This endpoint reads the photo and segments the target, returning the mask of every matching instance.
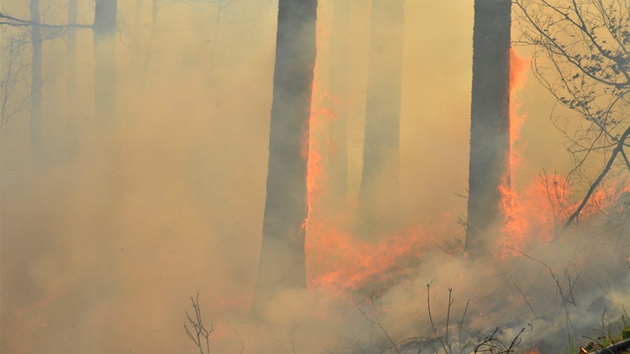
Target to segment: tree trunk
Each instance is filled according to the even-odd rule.
[[[269,301],[284,290],[295,288],[305,289],[306,284],[304,246],[305,229],[304,224],[307,216],[306,181],[309,121],[313,74],[316,50],[315,35],[317,0],[279,0],[279,7],[275,65],[274,70],[267,184],[267,191],[263,225],[262,246],[252,312],[255,317],[264,317],[264,308]]]
[[[76,141],[78,128],[77,116],[76,83],[77,78],[76,71],[77,37],[76,28],[71,27],[67,29],[67,43],[68,47],[67,64],[67,94],[68,116],[68,124],[70,137],[72,145],[70,148],[72,153],[74,154],[76,147]],[[77,17],[77,0],[68,0],[68,23],[76,23]]]
[[[370,239],[370,234],[375,235],[382,231],[390,231],[395,228],[399,195],[398,182],[401,88],[402,84],[403,43],[404,0],[372,0],[371,37],[369,59],[363,167],[359,201],[359,231]]]
[[[95,18],[93,26],[94,34],[94,59],[95,81],[95,115],[97,123],[112,127],[114,126],[116,110],[116,30],[117,0],[96,0],[95,14]]]
[[[41,92],[42,86],[42,74],[41,70],[42,56],[42,39],[40,26],[32,25],[31,30],[32,56],[31,99],[30,136],[31,149],[36,157],[40,157],[41,153],[41,110],[42,96]],[[30,20],[35,23],[40,23],[39,4],[40,0],[29,0]]]
[[[146,84],[149,72],[150,64],[151,63],[153,43],[154,43],[157,30],[158,12],[158,0],[152,0],[151,5],[151,25],[148,43],[147,44],[143,67],[142,69],[141,84],[141,89],[144,93],[144,88]]]
[[[330,212],[334,213],[346,209],[348,200],[348,174],[347,141],[348,107],[348,80],[349,32],[350,28],[349,24],[350,0],[338,0],[333,2],[332,39],[331,43],[333,55],[331,63],[330,82],[331,95],[333,99],[331,108],[335,114],[335,119],[330,122],[330,134],[332,145],[329,155],[330,161],[329,175],[330,187],[329,198],[331,202],[326,204],[336,208]]]
[[[143,0],[135,0],[135,10],[134,17],[135,15],[134,23],[135,37],[136,45],[139,49],[142,41],[143,14]]]
[[[509,59],[511,14],[511,0],[475,0],[475,6],[473,44],[473,68],[469,178],[468,220],[467,225],[466,250],[473,258],[492,252],[493,236],[502,220],[500,208],[501,195],[500,188],[502,184],[509,186],[509,156],[510,152],[509,121]]]

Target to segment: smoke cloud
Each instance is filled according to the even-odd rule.
[[[314,211],[317,221],[333,220],[340,237],[331,239],[328,255],[313,240],[307,251],[307,271],[312,277],[357,261],[358,254],[339,254],[342,240],[366,255],[382,253],[375,261],[385,265],[390,254],[402,256],[351,290],[309,282],[309,290],[289,290],[266,307],[272,323],[261,324],[249,319],[261,242],[277,14],[277,1],[160,1],[154,32],[150,1],[120,1],[116,39],[117,112],[113,129],[94,122],[94,61],[91,29],[77,29],[77,53],[69,53],[64,31],[50,31],[43,47],[42,157],[34,157],[29,146],[29,107],[15,114],[2,130],[1,199],[1,332],[0,353],[181,353],[198,351],[184,332],[185,311],[193,313],[191,298],[198,293],[205,326],[213,325],[211,353],[369,353],[444,350],[436,335],[444,336],[448,317],[453,348],[469,344],[467,351],[499,327],[496,338],[508,343],[524,328],[519,349],[537,348],[541,353],[567,349],[567,334],[580,342],[603,317],[614,322],[629,304],[628,236],[607,233],[605,223],[593,222],[591,232],[568,232],[554,242],[545,241],[534,228],[524,255],[511,250],[509,257],[480,262],[462,257],[457,242],[465,233],[456,220],[465,215],[468,163],[473,5],[454,2],[406,2],[405,20],[400,159],[401,235],[383,235],[383,244],[364,243],[351,235],[351,217],[325,212],[334,206],[321,202]],[[369,47],[370,1],[358,0],[350,4],[348,94],[334,101],[348,110],[348,201],[356,200],[359,193]],[[570,168],[561,139],[547,118],[554,102],[531,77],[517,98],[522,101],[519,111],[528,113],[517,148],[524,162],[513,183],[523,190],[536,183],[543,168],[562,174]],[[329,66],[335,54],[329,45],[332,25],[332,1],[319,0],[317,85],[319,94],[329,89]],[[29,96],[30,45],[23,46],[21,79],[9,98],[13,104]],[[67,8],[56,1],[41,1],[42,22],[65,24]],[[76,55],[77,96],[67,97],[68,55]],[[28,19],[28,4],[15,1],[3,3],[2,12]],[[78,23],[93,22],[94,3],[79,0]],[[2,27],[2,48],[21,30]],[[326,141],[325,122],[319,146],[327,148],[343,142]],[[307,241],[321,236],[320,229],[307,229]],[[411,251],[396,251],[396,240],[404,240]],[[3,48],[3,72],[8,66]],[[322,148],[323,170],[328,162]],[[449,305],[449,288],[454,301]]]

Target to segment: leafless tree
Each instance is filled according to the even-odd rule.
[[[630,141],[630,0],[515,0],[519,25],[522,35],[520,42],[535,46],[535,51],[532,63],[534,74],[562,106],[577,114],[580,119],[573,119],[556,115],[552,118],[555,126],[563,132],[568,141],[567,148],[574,163],[568,178],[588,183],[588,187],[579,205],[566,220],[565,228],[577,219],[593,194],[606,178],[630,171],[630,161],[627,151]],[[588,174],[594,169],[598,172],[594,177]]]
[[[42,88],[44,80],[42,76],[42,60],[43,56],[42,47],[43,42],[59,37],[67,30],[73,30],[79,28],[91,28],[91,25],[71,23],[61,25],[46,23],[40,14],[40,0],[30,0],[28,4],[30,19],[22,19],[0,11],[0,27],[3,35],[2,50],[3,73],[0,85],[3,89],[0,94],[2,119],[2,126],[6,128],[13,117],[23,110],[30,102],[30,135],[31,147],[36,156],[41,152]],[[30,72],[26,69],[30,62],[24,58],[24,49],[29,43],[32,51],[30,63]],[[30,95],[25,92],[19,92],[22,87],[30,87]]]
[[[31,34],[32,59],[31,64],[31,97],[30,101],[31,105],[30,130],[30,135],[31,149],[36,156],[41,155],[41,124],[42,84],[42,35],[40,26],[30,26]],[[30,20],[35,23],[40,23],[40,0],[29,0]]]
[[[0,29],[2,33],[1,51],[2,73],[0,80],[0,92],[1,126],[6,129],[14,116],[15,116],[27,107],[29,95],[20,91],[22,87],[28,87],[28,78],[26,71],[26,65],[24,55],[24,48],[28,43],[27,34],[19,29],[3,27]]]

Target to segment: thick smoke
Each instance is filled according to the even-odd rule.
[[[78,29],[76,100],[67,98],[67,43],[53,31],[43,46],[43,156],[37,160],[29,151],[28,108],[15,115],[2,132],[1,199],[1,353],[181,353],[198,351],[184,332],[185,311],[193,312],[190,298],[198,293],[205,326],[213,325],[211,353],[346,353],[417,352],[419,347],[439,351],[443,347],[434,334],[444,335],[448,316],[453,349],[469,344],[468,351],[498,327],[497,338],[508,343],[525,327],[520,348],[538,348],[541,353],[567,349],[567,335],[580,342],[607,312],[606,321],[614,321],[628,303],[628,239],[607,238],[606,232],[568,233],[554,243],[533,242],[522,255],[503,260],[473,261],[457,255],[456,239],[465,233],[455,222],[464,214],[468,162],[472,36],[472,4],[406,1],[400,163],[401,214],[409,235],[421,235],[421,256],[403,260],[408,267],[392,268],[352,292],[311,285],[311,289],[287,291],[266,307],[272,323],[261,325],[248,319],[261,242],[274,58],[277,2],[245,0],[209,2],[159,1],[158,21],[152,34],[151,1],[142,1],[141,13],[134,2],[119,1],[117,45],[117,113],[114,130],[94,123],[93,50],[91,30]],[[348,106],[348,200],[356,200],[360,183],[369,37],[370,1],[360,0],[350,5],[349,96],[335,101]],[[531,184],[544,167],[562,173],[568,168],[560,137],[546,120],[553,102],[531,79],[523,92],[520,110],[528,114],[519,145],[524,163],[514,184]],[[335,53],[318,41],[319,92],[327,90],[327,66]],[[56,1],[42,1],[42,20],[65,24],[65,8]],[[331,2],[321,0],[318,29],[321,39],[330,38]],[[28,94],[30,46],[23,47],[25,72],[11,99],[20,100]],[[24,1],[4,1],[2,11],[25,19],[29,15]],[[78,23],[93,21],[93,2],[79,0]],[[68,121],[69,102],[76,102],[77,122]],[[3,30],[3,46],[20,29]],[[426,284],[431,284],[429,297],[435,332],[429,319]],[[307,264],[318,264],[317,254],[307,249]],[[338,214],[334,227],[351,229]],[[319,215],[326,216],[327,205],[319,205]],[[454,301],[448,312],[449,287]],[[342,259],[344,254],[329,254],[330,259]],[[355,247],[370,251],[374,245]]]

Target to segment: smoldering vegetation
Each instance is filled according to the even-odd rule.
[[[190,298],[198,292],[204,323],[212,326],[210,353],[364,353],[471,352],[489,336],[508,345],[516,338],[518,351],[566,352],[571,343],[584,344],[594,329],[615,325],[627,309],[629,288],[627,209],[605,204],[582,229],[571,229],[552,241],[545,237],[555,225],[552,219],[542,220],[542,214],[528,214],[528,242],[515,244],[519,251],[505,247],[505,256],[479,262],[462,257],[461,241],[464,231],[456,220],[465,213],[466,200],[456,194],[466,194],[470,108],[472,5],[406,1],[400,143],[400,235],[383,234],[380,241],[366,242],[352,232],[352,213],[359,193],[369,47],[370,1],[358,0],[349,6],[347,96],[330,98],[332,68],[336,51],[329,46],[334,27],[331,1],[319,1],[315,107],[343,107],[347,114],[347,142],[333,140],[327,126],[336,118],[318,114],[325,122],[313,128],[322,169],[318,202],[314,207],[306,252],[309,289],[285,291],[265,308],[271,323],[259,324],[249,318],[260,249],[265,192],[277,8],[276,1],[158,1],[156,21],[149,1],[119,2],[116,41],[116,116],[107,127],[94,120],[94,61],[91,29],[77,29],[76,53],[70,52],[65,30],[43,31],[42,156],[34,156],[29,141],[29,103],[31,52],[28,28],[2,26],[2,82],[15,82],[3,111],[1,182],[1,352],[180,353],[199,351],[184,333],[185,310],[192,314]],[[518,97],[523,102],[518,111],[528,113],[519,144],[523,162],[515,179],[520,188],[541,185],[538,176],[543,168],[560,174],[570,168],[559,135],[546,120],[553,102],[532,78]],[[395,264],[346,288],[314,281],[345,267],[389,263],[401,238],[418,249],[393,260]],[[327,152],[344,143],[348,145],[347,209],[338,211],[338,201],[326,194],[331,184]],[[67,4],[51,0],[40,2],[41,22],[65,24]],[[2,12],[28,19],[28,6],[22,1],[4,1]],[[94,3],[79,0],[77,23],[91,24],[94,14]],[[69,57],[76,57],[76,94],[68,96]],[[338,237],[327,242],[316,226],[326,222]],[[547,211],[547,193],[529,203]]]

